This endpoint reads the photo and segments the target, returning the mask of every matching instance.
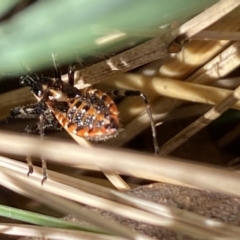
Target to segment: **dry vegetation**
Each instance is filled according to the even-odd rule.
[[[228,109],[240,110],[239,74],[240,64],[239,58],[240,54],[239,36],[240,22],[240,1],[219,1],[219,2],[173,31],[166,36],[157,37],[132,49],[77,71],[74,84],[79,87],[93,83],[102,88],[141,89],[149,98],[157,128],[160,153],[157,157],[153,155],[152,136],[149,127],[149,119],[141,99],[123,99],[118,106],[124,131],[117,137],[107,142],[93,145],[74,136],[74,142],[65,132],[57,133],[48,133],[43,141],[36,137],[22,136],[21,132],[27,121],[5,121],[11,108],[35,101],[28,89],[23,88],[0,94],[0,119],[2,119],[0,137],[0,172],[2,191],[1,204],[9,206],[56,217],[56,219],[42,219],[43,216],[29,215],[27,220],[13,209],[4,210],[1,216],[16,219],[12,222],[6,218],[2,218],[0,225],[2,236],[9,235],[55,239],[240,239],[240,201],[239,172],[231,166],[238,163],[237,153],[232,151],[229,145],[236,144],[240,131],[239,123],[231,117],[231,113]],[[27,167],[24,161],[25,156],[32,156],[37,161],[42,154],[48,159],[49,177],[42,187],[40,183],[42,177],[41,168],[35,167],[35,171],[30,177],[26,177]],[[225,113],[229,123],[213,122]],[[37,225],[28,225],[22,222],[30,222]],[[58,217],[69,216],[64,218],[57,222]],[[14,129],[15,133],[3,131]]]

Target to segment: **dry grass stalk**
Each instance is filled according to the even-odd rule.
[[[78,85],[78,83],[82,84],[83,82],[93,84],[97,83],[102,80],[114,75],[125,72],[153,61],[170,55],[167,49],[169,44],[173,41],[174,38],[180,35],[185,34],[189,38],[200,31],[209,26],[213,23],[221,18],[236,8],[240,5],[240,1],[229,0],[231,1],[221,1],[181,26],[180,28],[172,31],[172,37],[169,35],[164,36],[159,38],[155,38],[147,42],[102,62],[93,65],[82,70],[76,72],[75,79],[75,84]],[[178,46],[176,52],[180,51],[181,47]],[[208,17],[210,13],[211,18]]]
[[[228,41],[219,39],[218,41],[200,41],[194,40],[189,42],[184,45],[181,52],[178,53],[172,58],[167,61],[160,67],[159,72],[160,76],[168,78],[185,79],[194,72],[200,68],[209,61],[222,51],[232,42]],[[238,8],[208,28],[207,30],[212,31],[217,31],[234,32],[239,30],[240,23],[240,19],[238,17],[240,13],[240,8]]]
[[[176,36],[182,35],[184,34],[185,35],[185,39],[189,39],[193,36],[209,26],[223,17],[232,11],[240,5],[240,1],[238,0],[229,0],[227,1],[221,0],[193,18],[187,22],[183,24],[180,28],[173,31],[172,34]]]
[[[139,89],[144,88],[144,93],[148,96],[150,101],[154,101],[158,96],[159,93],[162,96],[184,100],[192,102],[196,102],[214,105],[218,103],[224,99],[228,95],[233,91],[211,86],[207,86],[173,79],[156,77],[152,78],[141,75],[135,74],[124,74],[116,78],[114,82],[106,81],[103,85],[111,88],[115,87],[125,89]],[[144,106],[140,98],[136,103],[134,101],[134,109],[127,109],[126,108],[124,112],[125,105],[120,104],[119,109],[121,116],[121,122],[124,124],[128,123],[133,117],[140,113],[144,110]],[[232,108],[240,110],[240,102],[238,102],[232,106]],[[163,118],[158,119],[156,116],[155,119],[157,121]]]
[[[50,171],[50,176],[51,180],[47,181],[44,186],[44,190],[58,195],[63,196],[78,202],[110,211],[135,220],[159,226],[163,226],[176,231],[180,231],[184,233],[201,238],[210,239],[217,236],[223,238],[229,236],[236,237],[240,232],[240,228],[232,226],[213,220],[211,220],[193,213],[171,207],[158,204],[141,199],[89,183],[65,176],[61,174]],[[24,175],[20,174],[23,169],[21,166],[26,164],[10,161],[12,164],[6,165],[4,166],[17,171],[12,173],[13,176],[19,176],[22,180]],[[41,178],[40,173],[37,177],[35,173],[30,179],[25,179],[25,183],[30,185],[35,189],[42,189],[39,183]],[[57,179],[65,183],[59,184],[51,179]],[[2,168],[2,173],[7,172],[9,175],[9,170]],[[69,184],[78,188],[82,190],[80,191],[75,188],[67,186]],[[25,194],[30,195],[34,193],[30,192]],[[3,184],[5,183],[3,175]],[[104,197],[100,199],[98,196]],[[114,201],[114,202],[107,200],[109,199]]]
[[[179,108],[175,109],[169,113],[163,114],[156,114],[155,113],[154,118],[157,123],[156,124],[157,127],[159,122],[160,124],[160,125],[164,122],[169,121],[183,119],[192,117],[199,116],[203,114],[211,108],[211,106],[209,105],[196,104],[192,104],[188,106],[183,106]]]
[[[212,190],[216,188],[217,186],[219,191],[224,191],[229,193],[236,194],[240,191],[239,190],[238,187],[234,188],[234,185],[231,185],[232,184],[236,183],[239,179],[234,174],[232,178],[229,174],[229,172],[216,170],[216,171],[209,169],[205,167],[202,168],[202,170],[200,166],[200,172],[205,174],[205,170],[206,171],[206,175],[205,175],[208,180],[208,182],[203,181],[200,179],[199,181],[195,179],[190,181],[190,179],[185,177],[181,172],[181,171],[178,172],[175,167],[181,166],[180,167],[181,170],[184,170],[184,165],[188,171],[194,169],[190,164],[181,165],[181,162],[180,165],[176,165],[176,166],[170,164],[171,167],[168,168],[163,170],[167,170],[166,179],[172,179],[177,182],[180,181],[185,183],[186,184],[193,183],[195,186],[200,187],[208,187]],[[87,78],[83,79],[82,77],[86,73],[85,77],[90,76],[91,76],[88,80],[88,81],[93,82],[100,81],[106,77],[116,73],[123,72],[136,67],[136,66],[140,66],[137,64],[143,64],[143,62],[140,63],[134,59],[131,58],[131,53],[127,54],[127,52],[126,52],[122,55],[116,56],[116,59],[113,58],[102,63],[92,68],[87,69],[77,72],[77,77],[81,83],[79,84],[83,84],[83,80]],[[95,158],[93,155],[89,154],[89,155],[85,152],[87,155],[82,158],[87,160],[91,159],[91,161],[93,165],[98,164],[99,168],[104,170],[107,174],[110,170],[112,174],[112,172],[115,171],[123,172],[128,174],[132,174],[130,170],[126,172],[125,168],[127,169],[132,167],[133,171],[140,172],[140,176],[141,175],[144,169],[145,172],[145,169],[142,168],[138,169],[135,165],[135,164],[139,164],[139,161],[132,164],[132,163],[128,166],[126,161],[123,161],[123,164],[127,164],[122,166],[121,166],[117,164],[116,168],[111,161],[114,159],[114,164],[116,163],[115,154],[105,155],[97,155]],[[22,146],[25,152],[27,149],[30,153],[34,153],[34,148],[38,152],[35,154],[39,155],[40,151],[44,151],[45,148],[46,152],[46,156],[53,157],[54,160],[58,160],[61,154],[61,151],[59,151],[60,147],[57,147],[58,152],[53,153],[51,149],[46,145],[45,147],[45,145],[38,150],[32,145],[29,147],[33,147],[33,149],[28,148],[26,145],[20,143],[20,146]],[[228,226],[222,225],[220,225],[224,228],[220,229],[214,229],[214,231],[218,233],[218,237],[224,238],[228,236],[234,237],[238,237],[239,231],[236,227],[236,232],[232,233],[231,231],[228,231]],[[204,237],[209,238],[213,237],[210,230],[204,229],[206,230],[204,233],[197,228],[195,229],[194,227],[186,230],[192,235],[197,233],[200,237]],[[225,13],[224,11],[220,11],[220,15],[219,13],[214,16],[218,15],[220,16],[223,12],[223,15],[230,11],[230,10],[235,8],[240,3],[237,1],[233,2],[233,1],[227,3],[229,6],[225,6]],[[221,186],[220,187],[215,185],[216,183],[220,178],[219,179],[220,174],[224,174],[220,176],[223,177],[225,172],[225,177],[227,177],[227,182],[225,185]],[[120,157],[129,161],[129,157],[133,160],[135,156],[139,160],[138,155],[132,155],[125,154],[121,155],[119,151],[119,158]],[[75,160],[78,159],[79,161],[79,157],[77,157],[77,149],[74,150],[76,150],[75,154],[73,149],[73,155],[71,152],[70,156],[63,156],[64,159],[65,157],[65,161],[70,158]],[[97,68],[104,66],[106,70],[101,76],[97,79],[99,73],[99,69]],[[152,168],[149,172],[157,175],[162,174],[162,170],[158,169],[154,171]],[[156,55],[151,55],[151,52],[148,57],[150,58],[148,59],[144,59],[144,61],[148,61],[152,58],[156,58]],[[186,35],[189,36],[193,35],[195,33],[192,31],[188,32],[186,32]],[[141,114],[137,121],[142,121],[144,115],[144,114],[145,113]],[[162,49],[158,51],[160,51],[160,55],[166,55],[166,51],[165,53]],[[168,161],[168,159],[160,158],[163,162],[163,168],[166,160]],[[6,148],[6,143],[2,143],[0,147],[4,149],[5,146]],[[174,177],[170,172],[170,168],[174,173],[178,177]],[[148,120],[143,120],[143,122],[146,127],[146,122],[148,125]],[[141,158],[139,154],[140,159],[140,163],[142,159],[143,165],[144,167],[144,161],[145,159]],[[109,159],[105,162],[103,158],[103,156]],[[175,227],[179,230],[182,228],[177,225]],[[173,107],[179,104],[179,103],[174,102]],[[230,182],[231,187],[228,190],[227,187]],[[220,0],[219,4],[223,4],[225,2]],[[19,147],[17,151],[22,152],[23,154],[23,152]],[[48,142],[49,146],[53,148],[54,148],[54,144],[52,147],[49,142]],[[215,21],[217,19],[212,18],[211,21]],[[148,163],[149,165],[151,162],[151,158],[150,158]],[[153,166],[155,167],[160,167],[158,164]],[[91,197],[86,195],[86,199],[88,199]],[[123,56],[124,57],[124,61],[120,58]],[[141,55],[139,58],[139,55],[137,60],[141,59]],[[86,164],[86,160],[83,160],[84,164]],[[231,66],[230,70],[234,68],[235,67]],[[63,148],[62,150],[64,150],[64,146],[65,145],[61,145]],[[139,52],[144,51],[142,48]],[[69,146],[70,147],[72,145],[66,145],[65,147]],[[108,161],[110,161],[110,165],[108,165]],[[126,63],[126,59],[128,60],[127,65]],[[100,151],[100,153],[106,153],[101,151]],[[191,220],[189,223],[193,222],[191,218]],[[146,156],[147,161],[148,161],[148,157]],[[214,180],[210,177],[213,176]],[[227,67],[229,71],[229,66],[227,66]],[[65,150],[68,153],[69,150]],[[115,177],[118,174],[114,174]],[[21,176],[19,179],[23,179]],[[129,198],[127,201],[131,201]],[[95,153],[98,154],[97,150]],[[164,45],[166,49],[166,44]],[[135,123],[133,121],[131,124]],[[84,153],[85,149],[84,151],[83,149],[83,155]],[[117,159],[121,161],[120,158]],[[208,171],[210,172],[211,170],[211,175]],[[4,137],[4,134],[1,136]],[[143,157],[145,158],[145,156],[141,156]],[[100,158],[100,162],[99,160],[98,158]],[[151,163],[155,163],[154,161]],[[110,173],[110,177],[111,179],[111,175]],[[24,188],[23,184],[22,187]],[[159,222],[159,219],[155,219],[158,220]],[[142,129],[142,127],[139,128]],[[154,160],[153,157],[152,160]],[[205,25],[200,25],[203,26]],[[100,65],[103,64],[105,65]],[[56,144],[55,147],[57,146]],[[93,152],[95,151],[94,149]],[[177,172],[178,174],[175,173]],[[195,173],[194,171],[193,174]],[[120,179],[119,177],[118,180]],[[226,4],[226,0],[225,3]]]
[[[75,72],[75,85],[77,86],[83,82],[91,84],[94,84],[114,75],[129,71],[135,68],[143,65],[153,61],[157,59],[166,57],[170,55],[167,49],[168,45],[173,41],[173,37],[169,35],[167,36],[155,38],[146,42],[142,44],[108,59],[99,63],[94,64],[91,66]],[[180,46],[178,50],[180,52]]]
[[[228,96],[225,99],[210,110],[179,133],[177,134],[160,148],[160,155],[164,155],[168,154],[174,150],[191,137],[209,124],[217,118],[223,113],[230,107],[240,99],[240,86],[237,88]]]
[[[103,174],[107,177],[107,178],[113,185],[114,186],[119,190],[129,190],[130,188],[130,186],[123,180],[119,174],[113,171],[109,171],[102,169]],[[83,146],[87,148],[87,149],[91,149],[93,147],[91,143],[90,142],[71,133],[69,133],[72,138],[81,146]]]
[[[148,115],[141,111],[145,111],[143,104],[139,107],[139,103],[136,105],[138,106],[132,105],[131,109],[134,109],[134,112],[138,113],[142,112],[139,116],[134,119],[125,126],[125,131],[117,138],[112,140],[111,145],[116,145],[118,146],[128,141],[133,137],[137,135],[143,129],[149,127]],[[226,21],[220,21],[214,25],[216,29],[220,29],[222,27],[226,30],[236,30],[239,26],[239,18],[237,17],[239,13],[238,9],[235,11],[224,19]],[[200,43],[199,50],[200,48],[202,52],[202,47],[205,45],[210,47],[210,49],[212,45],[214,51],[210,51],[204,50],[204,54],[197,59],[201,59],[201,64],[209,59],[218,51],[225,46],[227,42],[222,41],[218,44],[205,42],[197,42]],[[155,109],[155,113],[165,113],[170,111],[180,104],[180,103],[176,101],[168,100],[165,99],[157,101],[152,108]],[[196,78],[199,82],[206,81],[207,76],[203,74],[200,69],[197,74],[198,76],[194,75],[187,80],[192,81]],[[128,102],[132,100],[127,100],[122,102],[119,107],[120,112],[125,113],[131,112],[132,110],[125,111],[129,108],[130,104]],[[176,60],[177,59],[179,59],[179,55],[184,57],[185,62],[187,56],[186,51],[187,47],[185,47],[181,53],[176,56]],[[27,97],[24,99],[18,98],[18,101],[23,101],[21,102],[29,101],[28,96],[31,98],[29,93],[25,92]],[[175,69],[180,65],[178,60],[177,61],[177,65],[173,66],[169,65],[171,72]],[[192,66],[191,71],[193,71],[193,67],[196,69],[200,64],[192,64],[192,59],[190,56]],[[229,63],[228,67],[229,71],[231,71],[237,66],[229,66],[232,63]],[[9,113],[7,109],[0,117],[3,118]],[[185,71],[184,75],[189,74],[190,69],[184,69]],[[196,50],[196,46],[191,46],[190,49],[194,47],[194,54],[197,55]],[[230,59],[230,55],[234,60],[234,54],[231,56],[232,52],[230,50],[229,55]],[[221,71],[220,77],[227,73]],[[125,117],[123,117],[123,123],[127,123],[129,120],[124,121]],[[197,41],[194,41],[187,44],[190,45],[195,42]],[[160,70],[161,72],[164,68],[162,66]],[[237,58],[235,63],[239,62]],[[221,58],[226,56],[218,56]],[[167,62],[164,66],[168,66]],[[62,77],[65,79],[66,75]],[[213,66],[209,66],[210,69]],[[217,72],[220,69],[216,69]],[[80,84],[83,84],[82,80]],[[226,64],[224,62],[223,66]],[[203,73],[205,70],[203,68]]]
[[[208,42],[206,41],[191,41],[185,45],[181,52],[177,54],[174,58],[163,64],[159,70],[160,76],[164,76],[166,78],[172,78],[185,79],[185,81],[208,84],[212,81],[225,76],[239,66],[239,43],[232,44],[231,46],[214,58],[215,55],[226,47],[229,43],[229,41]],[[135,105],[131,100],[127,99],[122,101],[119,107],[120,112],[129,112],[134,111],[140,113],[136,117],[130,120],[124,127],[125,131],[120,134],[117,138],[113,139],[109,142],[106,143],[110,145],[121,146],[137,135],[141,131],[149,126],[148,116],[144,111],[144,107],[140,108],[138,101]],[[213,30],[235,31],[239,29],[240,23],[239,15],[240,9],[238,8],[209,28]],[[154,114],[166,113],[171,111],[183,102],[171,99],[160,98],[159,100],[155,101],[151,104]],[[142,87],[147,88],[145,87],[151,84],[146,82]],[[196,70],[201,66],[202,66],[197,72]],[[210,60],[212,60],[209,63],[205,63]],[[196,72],[191,75],[195,70]]]
[[[16,192],[29,197],[50,206],[59,211],[66,214],[70,214],[75,216],[78,218],[90,223],[103,229],[109,233],[115,235],[124,237],[128,239],[135,239],[139,237],[143,237],[143,239],[152,239],[148,237],[137,233],[134,233],[129,229],[117,223],[108,221],[107,220],[103,221],[100,215],[86,210],[78,204],[58,196],[51,194],[47,194],[46,187],[44,188],[40,185],[38,180],[38,184],[34,181],[33,176],[30,182],[26,177],[26,175],[18,173],[2,168],[0,173],[2,180],[1,184],[10,189]],[[65,192],[65,196],[68,196],[70,192]],[[59,193],[61,191],[61,187],[58,190]]]
[[[175,80],[169,79],[164,79],[155,77],[152,81],[152,86],[153,84],[154,91],[156,91],[161,95],[167,97],[179,99],[188,101],[192,102],[196,102],[214,105],[219,103],[225,99],[229,94],[233,93],[233,91],[215,87],[208,86],[192,83]],[[240,102],[237,101],[236,103],[231,106],[231,107],[235,109],[240,110]]]
[[[5,224],[0,224],[0,233],[2,234],[16,236],[35,237],[43,239],[48,239],[67,240],[65,239],[72,240],[77,240],[79,239],[90,240],[94,239],[99,240],[126,240],[126,238],[124,238],[113,236],[106,235],[87,232],[82,231],[78,230],[70,230],[57,228],[45,227],[26,225],[22,224],[18,224],[4,223]],[[23,240],[23,238],[20,239]]]
[[[192,37],[192,40],[205,40],[218,41],[219,39],[224,40],[232,41],[236,41],[240,40],[240,33],[238,32],[231,32],[213,31],[201,31]]]
[[[240,65],[239,56],[240,43],[236,42],[226,49],[205,65],[200,69],[186,79],[185,81],[198,83],[207,84],[216,79],[224,77],[235,69]],[[142,112],[124,126],[125,131],[120,134],[117,138],[111,140],[108,144],[119,146],[127,142],[149,126],[149,122],[148,115],[144,112]],[[160,98],[159,100],[155,101],[151,104],[153,113],[165,113],[170,111],[179,106],[183,102],[177,100]],[[124,100],[119,106],[119,110],[125,109],[129,109],[129,106],[135,110],[136,107],[138,112],[144,109],[137,109],[138,105],[130,104],[128,100]]]
[[[239,42],[235,42],[210,61],[197,71],[185,80],[186,81],[199,83],[204,84],[208,84],[216,80],[224,77],[228,74],[230,73],[238,67],[239,67],[240,63],[240,44]]]
[[[240,179],[240,175],[229,171],[181,161],[163,157],[156,157],[149,155],[139,154],[130,152],[116,151],[98,148],[94,148],[90,151],[77,145],[61,141],[52,141],[45,139],[44,141],[31,137],[20,136],[13,134],[1,132],[0,145],[0,150],[6,153],[36,156],[40,156],[44,151],[44,157],[50,161],[55,161],[59,163],[71,165],[91,164],[94,165],[96,164],[102,169],[112,170],[121,173],[145,178],[146,173],[149,179],[156,180],[154,176],[159,176],[167,179],[171,179],[177,182],[181,182],[188,185],[200,188],[223,192],[240,196],[238,183]],[[185,174],[187,172],[190,174]]]

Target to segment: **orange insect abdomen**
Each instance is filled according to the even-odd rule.
[[[73,98],[69,98],[66,102],[68,102],[68,107],[66,111],[62,111],[56,110],[52,104],[50,107],[53,113],[59,122],[67,131],[89,140],[96,141],[106,140],[110,138],[115,137],[119,131],[120,126],[119,125],[118,113],[117,108],[113,100],[105,93],[99,90],[90,88],[79,90],[78,96]]]

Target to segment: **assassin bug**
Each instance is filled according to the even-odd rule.
[[[58,130],[63,128],[68,132],[72,133],[91,141],[100,141],[107,140],[117,135],[121,131],[117,107],[110,95],[115,96],[121,96],[125,97],[132,96],[140,96],[144,101],[150,119],[154,143],[155,153],[158,153],[159,149],[156,136],[156,131],[149,104],[146,96],[139,91],[127,90],[112,90],[107,93],[97,89],[90,87],[79,89],[73,86],[74,78],[74,69],[70,66],[68,73],[68,84],[62,81],[59,69],[53,56],[55,78],[44,77],[40,77],[35,74],[28,75],[20,77],[20,84],[30,87],[32,92],[38,101],[37,103],[15,108],[10,111],[11,116],[18,118],[39,118],[40,120],[37,125],[24,129],[28,133],[39,133],[42,139],[44,133],[44,129],[51,128]],[[43,177],[42,184],[47,178],[47,169],[45,160],[42,156]],[[26,157],[29,167],[28,175],[33,172],[32,163],[30,157]]]

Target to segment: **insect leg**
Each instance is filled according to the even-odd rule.
[[[61,130],[62,128],[61,126],[55,117],[49,110],[48,108],[40,114],[39,119],[38,128],[41,141],[42,139],[43,141],[44,134],[44,130],[48,128],[51,128],[57,130]],[[43,178],[41,182],[42,186],[47,179],[47,164],[45,159],[43,155],[41,155],[42,168],[43,172]]]
[[[49,128],[57,130],[61,130],[62,128],[59,123],[55,117],[49,110],[43,102],[36,102],[38,103],[30,104],[25,106],[13,108],[10,112],[11,116],[17,118],[40,118],[39,123],[31,126],[27,126],[25,129],[25,133],[28,134],[40,134],[41,139],[43,139],[44,131],[44,130]],[[44,159],[42,155],[41,160],[42,160],[43,176],[42,184],[47,178],[47,168],[45,159]],[[33,173],[33,166],[32,161],[30,156],[27,156],[26,159],[29,169],[27,174],[28,176]]]
[[[27,155],[26,157],[26,161],[28,165],[28,171],[27,176],[28,176],[33,173],[33,167],[32,160],[30,155]]]
[[[40,102],[36,103],[23,106],[17,107],[14,108],[10,110],[10,115],[15,118],[24,118],[29,119],[34,118],[38,118],[41,113],[44,106],[43,105],[42,107]]]
[[[43,127],[45,131],[45,129],[62,130],[62,127],[53,114],[49,109],[45,109],[47,110],[43,112],[43,118],[44,122]]]
[[[42,186],[44,182],[47,178],[47,166],[45,158],[44,159],[43,155],[41,155],[42,168],[43,172],[43,178],[41,182]],[[44,116],[42,113],[39,118],[39,127],[40,139],[43,140],[44,132]]]
[[[40,139],[43,140],[44,134],[44,130],[48,128],[51,128],[57,130],[61,130],[62,128],[61,126],[55,117],[49,110],[47,107],[40,115],[39,118],[38,128],[39,130]],[[43,172],[43,178],[41,182],[42,186],[47,179],[47,164],[45,159],[43,155],[41,155],[42,168]]]
[[[155,153],[156,154],[160,153],[159,152],[159,147],[157,139],[157,133],[152,115],[152,113],[150,105],[146,95],[139,91],[131,90],[127,90],[116,89],[108,91],[107,92],[108,94],[114,97],[127,97],[138,96],[142,98],[145,104],[146,108],[150,121],[152,132],[153,142]]]
[[[41,110],[39,103],[34,103],[36,104],[30,104],[25,106],[19,107],[17,107],[11,110],[10,113],[11,116],[17,118],[26,118],[30,119],[33,118],[38,118],[39,115]],[[26,161],[28,165],[28,171],[27,176],[28,176],[33,173],[33,166],[32,161],[30,156],[29,155],[26,157]],[[25,132],[28,134],[33,133],[38,133],[38,125],[33,125],[35,126],[28,126],[25,128]]]
[[[17,107],[13,108],[10,112],[10,115],[15,118],[35,119],[39,118],[39,117],[42,113],[44,117],[44,129],[48,129],[61,130],[61,125],[60,125],[55,117],[49,110],[45,105],[45,104],[41,102],[36,102],[38,103],[30,104],[25,106]],[[28,126],[25,130],[26,134],[27,133],[39,134],[39,128],[38,124],[36,124],[32,126]]]

